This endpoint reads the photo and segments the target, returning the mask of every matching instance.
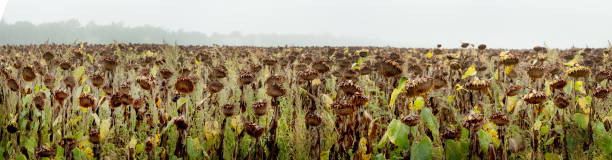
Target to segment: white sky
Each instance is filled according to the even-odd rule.
[[[485,43],[494,48],[528,48],[545,43],[550,46],[566,48],[575,45],[579,47],[607,47],[608,40],[612,40],[612,1],[608,0],[424,0],[208,0],[204,1],[200,0],[12,0],[8,4],[4,17],[5,21],[12,22],[24,20],[39,23],[78,19],[83,23],[94,22],[100,24],[106,24],[114,22],[121,22],[129,26],[149,25],[158,26],[174,30],[198,31],[206,33],[229,33],[233,31],[239,31],[243,33],[311,34],[328,34],[339,36],[371,38],[383,40],[394,46],[423,47],[431,47],[439,43],[449,47],[457,47],[460,42]]]
[[[2,20],[3,15],[5,7],[8,1],[9,0],[0,0],[0,20]]]

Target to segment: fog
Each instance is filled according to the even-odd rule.
[[[457,47],[461,42],[484,43],[493,48],[528,48],[538,45],[565,48],[573,46],[582,47],[607,47],[612,35],[612,1],[606,0],[516,0],[512,1],[502,0],[382,0],[378,1],[364,0],[211,0],[204,1],[198,0],[59,0],[48,1],[35,0],[10,0],[2,16],[4,22],[10,24],[21,21],[41,24],[76,19],[82,24],[110,25],[119,23],[126,27],[153,26],[170,31],[200,32],[209,36],[214,34],[229,35],[238,32],[245,35],[318,35],[322,38],[330,37],[347,42],[329,44],[360,45],[369,41],[374,45],[387,45],[403,47],[432,47],[439,43],[446,47]],[[287,44],[287,42],[277,41],[269,44]],[[313,45],[323,45],[327,43],[313,43]],[[0,0],[0,6],[7,0]],[[1,39],[8,37],[0,35]]]

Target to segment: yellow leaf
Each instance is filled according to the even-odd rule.
[[[590,113],[590,108],[587,107],[587,97],[582,97],[578,99],[578,103],[581,109],[583,109],[587,114]]]
[[[574,66],[577,62],[578,56],[574,56],[574,58],[566,63],[564,63],[564,65],[569,66]]]
[[[161,139],[159,138],[161,137],[159,133],[157,134],[156,135],[155,140],[155,144],[158,144],[159,143]]]
[[[505,73],[506,75],[510,75],[508,74],[512,73],[513,67],[511,66],[506,66]]]
[[[487,123],[484,127],[486,132],[488,133],[488,134],[495,144],[499,144],[500,142],[499,138],[498,137],[497,129],[496,129],[494,124],[492,123]]]
[[[574,86],[576,90],[580,91],[582,94],[586,94],[586,92],[584,88],[582,87],[583,83],[582,81],[579,81],[575,82]]]
[[[317,78],[313,80],[312,81],[311,83],[316,86],[321,84],[322,83],[320,79]]]
[[[85,68],[84,66],[80,66],[78,67],[73,71],[73,75],[75,79],[79,79],[79,81],[81,77],[85,72]]]
[[[199,66],[199,62],[196,58],[195,62],[196,66]]]
[[[474,65],[473,65],[469,67],[467,71],[463,74],[462,79],[464,79],[471,76],[476,75],[477,72]]]
[[[233,129],[236,130],[237,134],[240,134],[242,130],[242,128],[238,127],[240,123],[241,124],[242,124],[241,120],[239,116],[234,116],[232,119],[232,120],[231,124]]]
[[[86,153],[87,158],[90,159],[94,159],[93,154],[93,150],[89,147],[84,147],[80,149],[85,153]]]
[[[497,69],[494,74],[494,77],[496,81],[499,80],[499,74]]]
[[[158,98],[156,102],[156,104],[157,108],[161,108],[163,111],[163,108],[161,106],[161,98]]]
[[[111,120],[109,119],[104,119],[106,120],[102,120],[99,130],[100,130],[100,140],[104,139],[104,138],[108,133],[110,129]]]
[[[130,149],[134,149],[137,143],[137,140],[133,135],[131,139],[129,142],[127,147]]]
[[[329,155],[330,151],[328,150],[324,151],[323,150],[320,154],[320,160],[329,160]]]
[[[456,85],[456,91],[459,91],[463,89],[463,87],[461,85],[457,84]]]
[[[86,76],[84,76],[82,77],[81,78],[79,82],[79,85],[81,85],[89,78]]]
[[[93,57],[89,54],[86,55],[88,56],[91,63],[93,64]]]
[[[206,123],[204,127],[204,131],[207,141],[213,141],[218,133],[217,129],[218,123],[215,121],[210,122],[212,123]]]
[[[82,116],[78,116],[77,118],[71,120],[72,125],[75,125],[77,121],[78,122],[81,118],[82,120]]]
[[[430,58],[434,55],[430,52],[428,52],[427,55],[428,58]]]
[[[515,96],[509,98],[510,102],[510,105],[508,105],[507,110],[508,112],[512,113],[514,111],[514,107],[515,107],[518,100],[519,99]]]

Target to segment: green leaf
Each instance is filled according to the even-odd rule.
[[[469,153],[469,144],[468,144],[464,142],[456,141],[452,139],[445,141],[446,145],[446,148],[445,148],[447,160],[466,160]]]
[[[595,142],[599,148],[599,149],[605,153],[605,155],[609,155],[612,154],[612,135],[607,132],[602,122],[598,121],[593,127],[594,127],[594,135],[595,133],[594,140]]]
[[[37,94],[40,90],[40,84],[37,83],[35,87],[34,95],[35,94]]]
[[[560,155],[553,153],[546,153],[545,156],[545,160],[560,160]]]
[[[27,160],[26,156],[22,154],[19,154],[18,158],[17,156],[17,160]]]
[[[421,113],[421,115],[428,129],[432,132],[432,136],[435,137],[439,137],[439,124],[438,120],[433,114],[430,108],[424,108]]]
[[[202,152],[201,151],[199,147],[200,146],[199,142],[197,138],[188,138],[186,144],[187,152],[189,156],[190,159],[200,159],[197,157],[200,157]]]
[[[85,157],[87,157],[85,152],[84,152],[80,149],[77,147],[72,150],[74,157],[74,159],[79,160],[83,160],[88,159]]]
[[[474,65],[470,66],[466,72],[462,75],[462,79],[464,79],[468,77],[476,75],[477,72]]]
[[[489,145],[492,141],[491,137],[482,129],[477,132],[479,140],[480,146],[480,147],[485,153],[489,151],[488,150]]]
[[[414,142],[410,151],[411,151],[411,157],[409,157],[413,160],[431,160],[432,158],[432,152],[433,146],[431,141],[428,136],[423,136],[423,138],[417,143],[416,141]]]
[[[389,104],[389,107],[391,107],[393,106],[395,101],[401,92],[403,92],[405,86],[408,80],[407,78],[403,77],[402,77],[399,82],[397,88],[396,88],[393,90]]]
[[[145,144],[143,143],[136,145],[135,148],[135,152],[136,154],[140,154],[140,153],[144,152],[145,148]]]
[[[579,127],[583,129],[587,129],[588,125],[589,118],[588,115],[587,115],[580,113],[575,113],[573,116],[574,121]]]
[[[408,138],[408,134],[410,133],[410,127],[402,123],[400,120],[395,119],[391,121],[391,122],[388,126],[385,134],[387,135],[389,140],[394,144],[402,148],[407,149],[410,147],[410,142]]]

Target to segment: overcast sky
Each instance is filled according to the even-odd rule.
[[[76,0],[9,0],[2,19],[10,23],[17,21],[28,21],[39,23],[77,19],[84,23],[94,22],[100,24],[119,22],[129,26],[152,25],[174,30],[197,31],[209,34],[214,33],[227,33],[238,31],[246,34],[255,33],[299,34],[330,34],[336,36],[358,37],[379,39],[395,46],[420,47],[431,47],[439,43],[447,47],[456,47],[460,42],[485,43],[494,48],[528,48],[545,43],[549,46],[566,48],[574,45],[578,47],[607,47],[608,40],[612,40],[612,0],[606,0],[77,0]],[[3,2],[8,0],[0,0],[0,9]]]

